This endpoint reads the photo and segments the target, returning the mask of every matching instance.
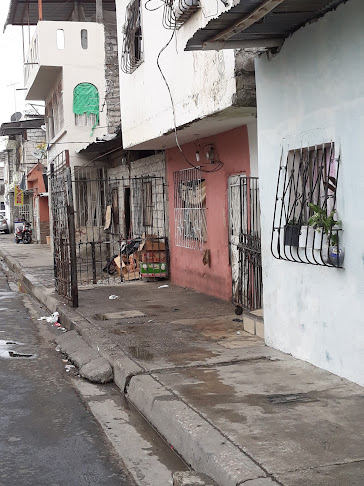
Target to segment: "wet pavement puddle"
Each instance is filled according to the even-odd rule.
[[[35,358],[36,354],[28,352],[22,352],[14,350],[14,346],[26,346],[22,343],[16,342],[17,341],[7,340],[0,340],[0,358],[24,358],[28,359]],[[3,332],[5,331],[0,331]]]

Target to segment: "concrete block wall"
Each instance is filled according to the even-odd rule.
[[[255,68],[254,61],[257,53],[257,49],[251,49],[247,50],[243,49],[237,49],[235,52],[235,69],[236,91],[233,101],[233,105],[247,107],[256,106]]]
[[[116,13],[104,11],[105,42],[105,68],[106,90],[105,99],[106,103],[107,125],[107,133],[115,133],[121,124],[120,101],[119,74],[118,53],[116,19]]]
[[[30,130],[27,130],[27,140],[24,140],[23,144],[23,158],[22,163],[32,163],[36,164],[38,161],[32,154],[33,151],[36,150],[38,145],[44,143],[46,139],[46,133],[41,129],[34,129]],[[25,166],[26,172],[28,172],[33,168],[30,166]]]

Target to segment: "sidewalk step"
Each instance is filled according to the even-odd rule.
[[[133,404],[159,432],[169,444],[173,444],[174,448],[178,453],[194,469],[210,476],[220,485],[227,486],[233,486],[250,480],[267,477],[265,471],[263,470],[203,417],[162,385],[153,376],[147,375],[133,376],[127,391],[127,397]]]
[[[245,331],[251,334],[256,335],[264,340],[264,318],[262,309],[258,309],[258,310],[250,312],[244,310],[243,317],[243,327]]]

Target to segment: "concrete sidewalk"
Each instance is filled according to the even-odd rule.
[[[195,470],[209,475],[221,486],[239,485],[264,486],[279,484],[286,486],[358,486],[364,484],[364,394],[362,388],[336,376],[266,346],[263,340],[242,330],[242,322],[233,313],[233,305],[192,291],[172,286],[159,289],[160,283],[130,282],[119,286],[86,288],[79,292],[80,307],[75,310],[64,305],[53,292],[52,268],[53,263],[49,249],[46,245],[15,245],[9,237],[0,235],[0,253],[11,270],[17,274],[20,283],[53,312],[59,310],[63,326],[75,330],[112,365],[115,381],[119,388],[170,444]],[[114,300],[108,299],[111,294],[119,296]]]

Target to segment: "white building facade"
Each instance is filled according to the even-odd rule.
[[[361,155],[364,150],[363,132],[364,126],[364,53],[364,41],[362,25],[363,8],[361,0],[350,0],[314,23],[305,26],[287,39],[278,55],[269,60],[265,54],[256,60],[258,115],[259,165],[261,183],[262,231],[262,245],[264,268],[264,291],[265,335],[267,344],[363,385],[364,381],[364,334],[363,321],[364,299],[364,264],[363,255],[364,219],[361,215],[364,185],[364,169]],[[277,181],[280,165],[285,164],[287,151],[323,146],[334,143],[335,158],[340,164],[337,180],[336,208],[342,228],[339,235],[341,247],[346,251],[342,268],[292,262],[274,258],[271,249],[272,230]],[[274,254],[278,250],[273,243]]]
[[[364,229],[360,203],[363,190],[363,171],[361,162],[363,118],[363,38],[361,22],[364,12],[361,0],[318,0],[312,3],[301,0],[253,0],[249,2],[238,0],[221,4],[210,18],[206,16],[199,29],[188,40],[186,50],[212,50],[256,47],[263,49],[256,61],[259,179],[260,180],[265,337],[267,344],[360,384],[364,384],[363,350],[364,338],[362,322],[364,272],[362,242]],[[210,2],[201,0],[202,9]]]

